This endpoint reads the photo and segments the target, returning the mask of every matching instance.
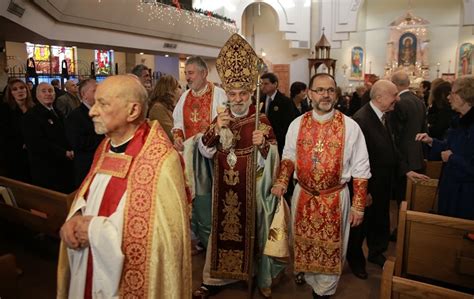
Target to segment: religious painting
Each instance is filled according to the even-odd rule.
[[[364,56],[364,52],[362,48],[363,47],[356,46],[358,47],[353,47],[351,51],[351,78],[356,79],[361,79],[363,71]]]
[[[457,76],[471,75],[474,72],[472,71],[473,65],[473,53],[474,45],[470,43],[463,43],[459,48],[458,58],[457,71]]]
[[[399,66],[406,66],[415,65],[417,60],[416,59],[417,43],[417,39],[416,35],[410,32],[406,32],[402,34],[399,40],[399,44],[398,61]]]
[[[95,59],[94,61],[95,65],[96,75],[112,75],[113,55],[113,51],[101,50],[95,50]]]

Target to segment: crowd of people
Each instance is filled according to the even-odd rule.
[[[474,76],[460,77],[452,83],[439,79],[423,82],[418,90],[411,89],[409,75],[403,71],[395,72],[389,80],[374,79],[364,86],[359,86],[352,95],[342,94],[334,77],[326,73],[314,74],[308,83],[291,83],[289,98],[278,90],[279,80],[274,73],[261,74],[260,99],[255,99],[260,60],[248,43],[236,33],[229,39],[216,60],[216,68],[221,80],[221,87],[208,81],[208,67],[203,58],[192,56],[185,63],[186,91],[171,75],[163,75],[154,85],[147,66],[138,65],[128,74],[109,77],[99,84],[93,79],[66,82],[64,91],[55,82],[39,84],[32,89],[21,79],[9,79],[0,108],[0,135],[7,177],[65,193],[76,191],[75,200],[60,233],[62,241],[58,273],[58,298],[111,298],[116,296],[160,298],[207,298],[218,293],[226,286],[241,280],[252,281],[254,276],[260,293],[267,298],[272,296],[272,288],[291,261],[297,282],[310,284],[313,298],[328,298],[335,294],[345,259],[356,277],[367,280],[366,263],[361,244],[367,239],[368,261],[383,267],[390,238],[390,199],[400,203],[404,198],[407,179],[426,180],[424,159],[444,161],[439,184],[438,214],[474,220]],[[206,251],[201,286],[193,291],[191,285],[191,252]]]

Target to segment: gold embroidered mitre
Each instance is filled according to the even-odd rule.
[[[238,34],[233,34],[228,40],[222,48],[216,60],[216,68],[222,83],[223,88],[227,91],[234,89],[243,89],[252,92],[256,89],[256,82],[258,74],[258,66],[261,62],[261,60],[256,54],[254,50],[248,42],[243,37]]]

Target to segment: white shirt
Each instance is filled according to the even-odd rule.
[[[372,102],[371,100],[369,103],[372,108],[381,122],[383,123],[382,118],[384,114],[384,112],[380,111],[381,110],[377,108]]]

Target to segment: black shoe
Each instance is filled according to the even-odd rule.
[[[193,299],[206,299],[210,297],[211,296],[215,295],[221,291],[222,290],[222,286],[215,286],[203,284],[201,284],[201,286],[197,289],[193,291],[192,296]]]
[[[296,274],[294,279],[296,284],[298,285],[302,285],[306,283],[304,275],[304,272],[300,272]]]
[[[384,264],[386,260],[385,256],[382,254],[379,255],[371,257],[368,258],[368,261],[372,263],[376,264],[383,268]]]
[[[391,234],[389,238],[389,241],[394,242],[398,241],[397,240],[397,231],[398,233],[397,229],[394,229],[394,230]]]
[[[357,277],[363,280],[365,280],[368,278],[368,274],[366,271],[365,267],[361,265],[352,265],[349,263],[350,268],[353,274]]]
[[[316,294],[313,290],[312,295],[313,295],[313,299],[324,299],[332,297],[329,295],[320,295]]]

